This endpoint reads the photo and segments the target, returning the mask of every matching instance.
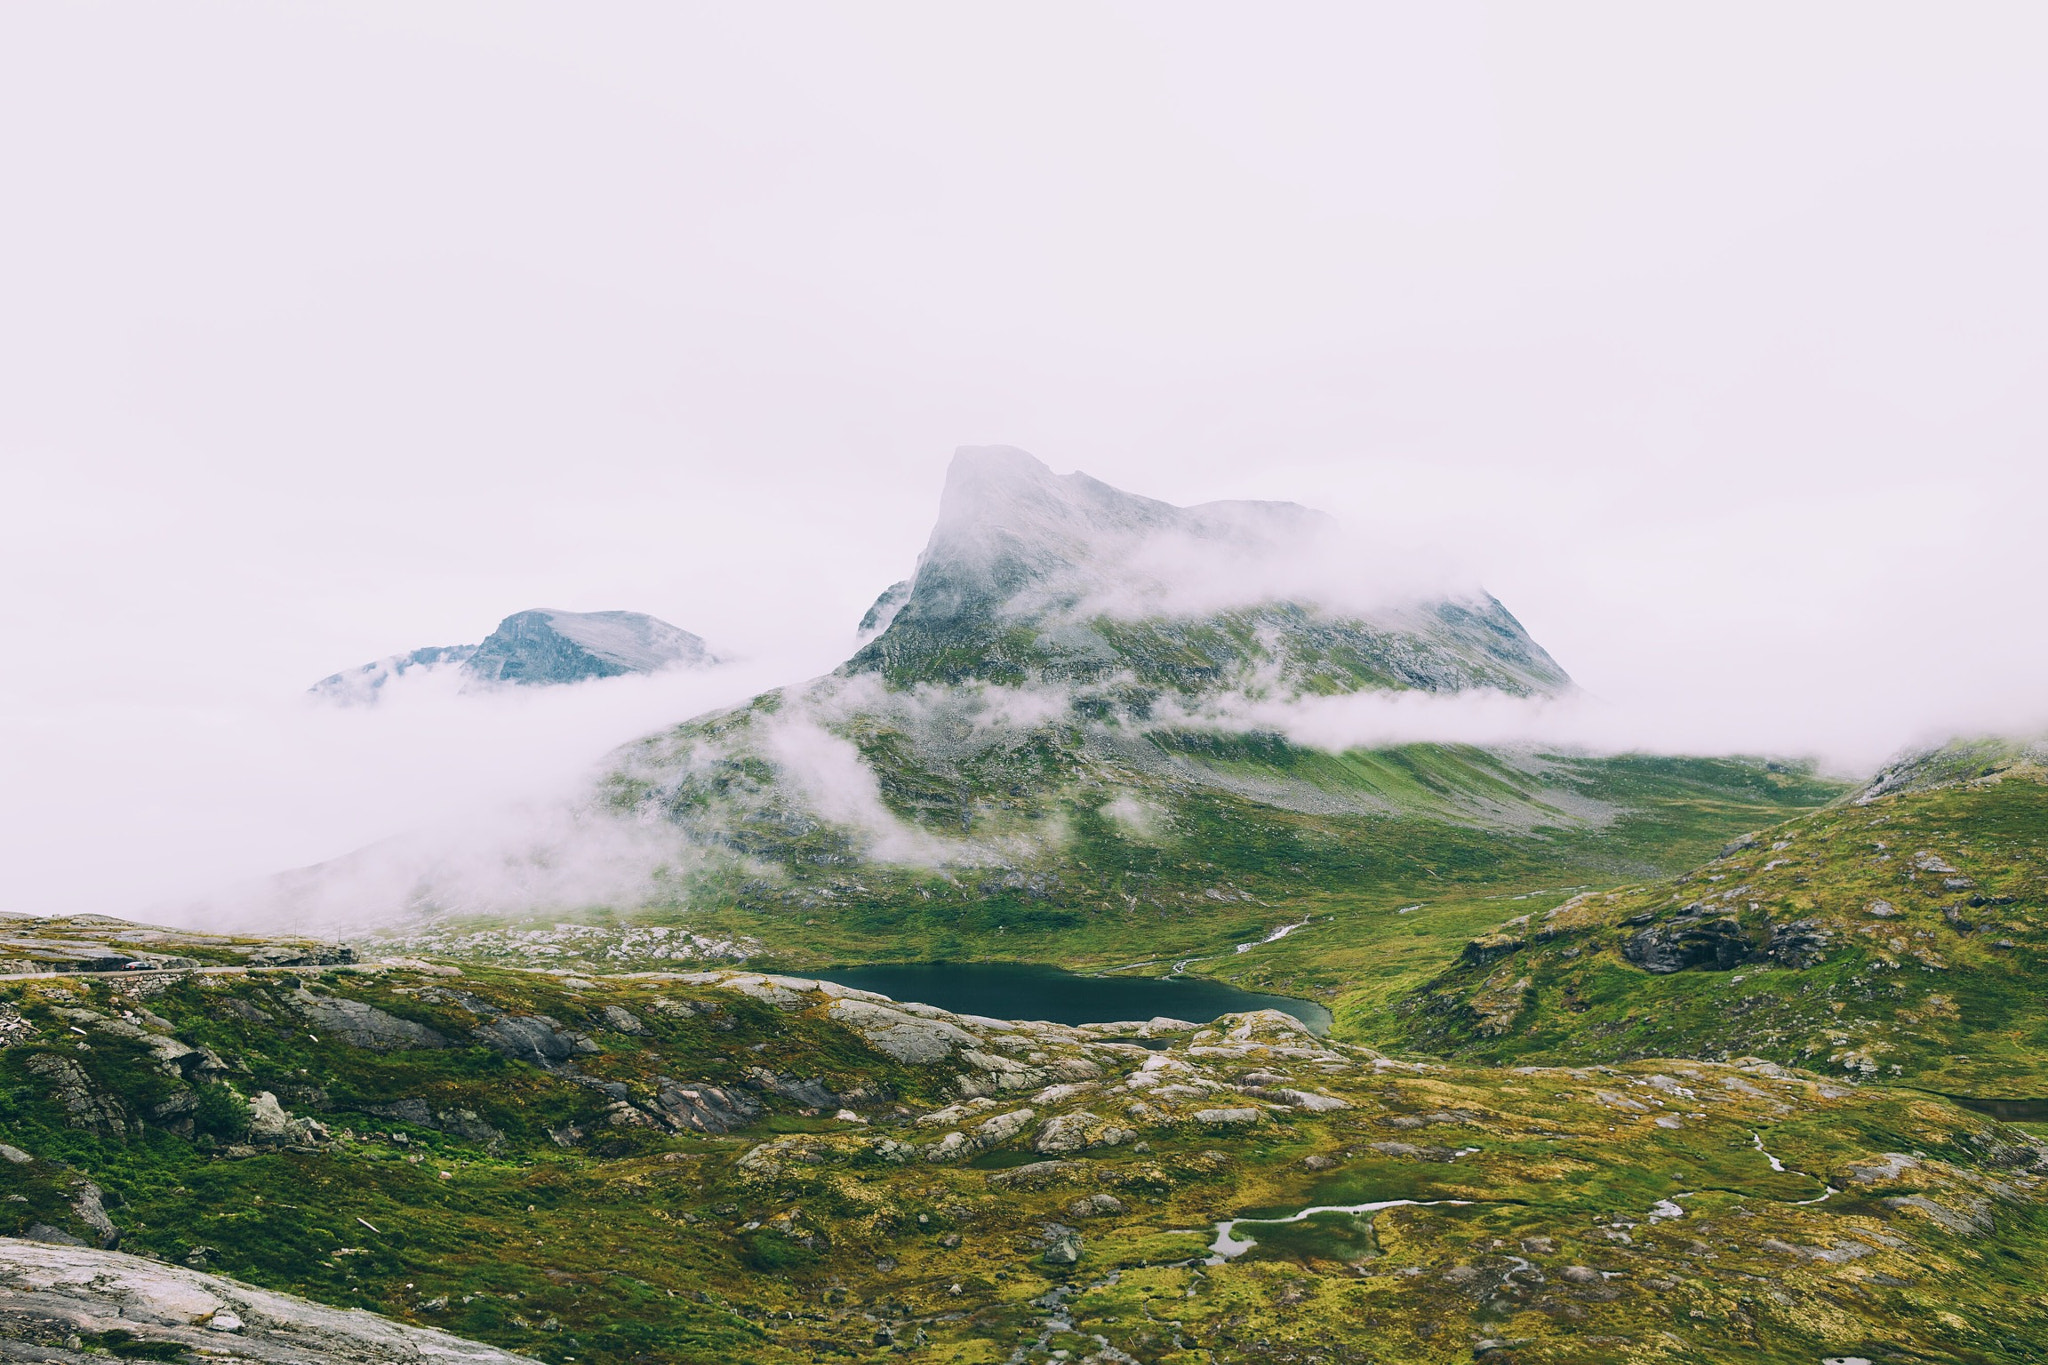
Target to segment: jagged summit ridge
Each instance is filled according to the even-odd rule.
[[[936,524],[914,580],[912,598],[927,615],[971,609],[983,597],[1010,598],[1035,588],[1039,599],[1016,604],[1025,608],[1102,592],[1110,580],[1139,601],[1169,584],[1143,582],[1174,566],[1146,560],[1145,550],[1169,539],[1271,552],[1288,536],[1335,531],[1334,519],[1290,502],[1222,501],[1185,508],[1123,491],[1079,471],[1062,476],[1022,450],[999,446],[961,448],[950,466]]]
[[[879,673],[895,685],[964,681],[1105,681],[1124,676],[1142,687],[1192,693],[1234,688],[1326,693],[1385,687],[1451,691],[1485,687],[1522,695],[1559,691],[1570,679],[1497,600],[1484,593],[1375,593],[1345,566],[1341,528],[1327,515],[1290,502],[1222,501],[1184,507],[1125,492],[1080,472],[1060,476],[1030,454],[1008,447],[967,447],[955,453],[936,524],[905,594],[893,587],[863,621],[864,644],[846,671]]]
[[[386,658],[325,678],[308,689],[319,698],[344,704],[373,704],[392,681],[413,672],[459,671],[466,685],[550,685],[679,667],[703,667],[718,662],[700,637],[647,614],[624,611],[581,613],[550,609],[532,609],[508,615],[481,644],[430,647]]]

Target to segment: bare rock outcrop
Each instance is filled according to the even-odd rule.
[[[302,989],[292,996],[293,1005],[315,1027],[358,1047],[381,1052],[412,1048],[445,1048],[448,1044],[446,1037],[432,1028],[400,1017],[366,1003],[339,996],[317,995]]]
[[[542,1015],[503,1016],[495,1022],[475,1030],[476,1039],[508,1058],[529,1062],[546,1070],[560,1067],[576,1056],[600,1051],[596,1043],[585,1034],[566,1029],[555,1019]]]
[[[656,1107],[671,1128],[714,1134],[730,1132],[745,1126],[761,1116],[763,1109],[760,1100],[747,1090],[704,1083],[684,1083],[662,1076],[658,1081]]]
[[[0,1238],[0,1362],[50,1362],[54,1365],[97,1365],[109,1357],[67,1343],[115,1331],[131,1334],[130,1347],[154,1343],[186,1348],[193,1356],[232,1354],[235,1360],[293,1365],[536,1365],[531,1359],[437,1331],[410,1326],[365,1311],[336,1309],[289,1295],[262,1290],[202,1272],[103,1249]]]

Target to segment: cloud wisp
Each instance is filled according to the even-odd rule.
[[[408,678],[375,708],[336,708],[299,693],[205,704],[87,696],[75,705],[0,710],[0,744],[14,778],[0,788],[0,857],[10,869],[4,911],[26,914],[99,913],[192,921],[250,901],[251,888],[288,869],[330,863],[330,883],[361,886],[357,918],[370,918],[445,861],[478,905],[504,906],[520,876],[539,888],[556,868],[559,888],[531,898],[536,905],[567,904],[585,896],[584,883],[610,875],[588,866],[570,875],[572,827],[596,847],[637,849],[627,863],[659,866],[659,850],[593,823],[581,811],[611,749],[677,720],[740,702],[792,674],[817,671],[845,647],[837,640],[811,642],[716,669],[602,679],[558,687],[464,690],[455,673]],[[321,917],[351,917],[338,890],[314,908]]]

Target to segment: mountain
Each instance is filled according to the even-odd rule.
[[[1155,962],[1239,975],[1297,962],[1265,985],[1326,996],[1357,984],[1334,964],[1425,970],[1415,952],[1385,950],[1414,924],[1383,917],[1417,901],[1461,926],[1487,896],[1677,872],[1747,828],[1826,803],[1843,789],[1803,767],[1754,759],[1680,759],[1441,744],[1316,746],[1287,735],[1301,707],[1470,697],[1489,705],[1562,694],[1570,679],[1500,603],[1482,592],[1397,590],[1366,577],[1331,519],[1289,503],[1217,503],[1181,509],[998,448],[962,450],[950,468],[935,526],[912,577],[884,593],[862,626],[870,637],[838,671],[657,733],[614,754],[599,799],[636,838],[667,830],[675,850],[640,900],[600,909],[674,924],[799,965],[898,958],[992,957],[1105,965]],[[1304,935],[1324,956],[1297,957],[1267,936],[1305,912],[1325,920]],[[456,908],[462,897],[425,890],[415,902]]]
[[[1298,696],[1386,688],[1447,692],[1486,687],[1517,695],[1555,692],[1570,680],[1498,601],[1483,593],[1379,600],[1324,553],[1342,545],[1334,520],[1290,502],[1216,502],[1185,508],[1127,493],[1079,473],[1060,476],[1021,450],[987,446],[960,450],[949,469],[937,521],[912,579],[885,592],[861,626],[880,628],[845,667],[848,674],[878,673],[894,687],[961,682],[1102,684],[1140,711],[1160,694],[1237,690]]]
[[[2048,749],[1998,739],[1906,756],[1860,787],[1781,760],[1565,751],[1300,737],[1299,716],[1345,717],[1368,740],[1379,708],[1540,705],[1572,684],[1499,602],[1479,591],[1424,591],[1368,573],[1325,517],[1285,503],[1165,505],[1000,449],[962,452],[916,574],[882,594],[841,669],[654,734],[611,755],[594,797],[513,849],[359,858],[398,887],[407,921],[349,943],[162,929],[98,917],[8,920],[0,949],[0,1360],[196,1359],[199,1327],[250,1360],[357,1351],[348,1339],[273,1336],[319,1312],[243,1285],[346,1309],[375,1359],[496,1350],[578,1365],[842,1359],[1245,1365],[1310,1360],[2023,1362],[2048,1338],[2048,1148],[2023,1126],[2048,1115]],[[936,1009],[794,971],[904,961],[1057,964],[1101,977],[1204,975],[1329,1006],[1315,1028],[1277,1010],[1066,1025]],[[452,667],[528,683],[660,652],[654,634],[525,612]],[[383,908],[330,883],[339,859],[298,889],[367,917]],[[1006,970],[1052,993],[1075,983],[1043,967]]]
[[[324,678],[307,690],[322,700],[345,705],[371,705],[378,701],[389,684],[411,672],[423,675],[444,670],[456,670],[476,652],[476,645],[426,647],[403,654],[391,656]]]
[[[675,666],[696,667],[715,662],[702,638],[645,614],[621,611],[582,613],[531,609],[508,616],[462,665],[474,677],[483,681],[535,685],[557,684],[634,673],[648,673]]]
[[[1253,1365],[1365,1361],[1903,1360],[1958,1365],[2030,1360],[2048,1334],[2048,1166],[2026,1131],[1919,1091],[1839,1083],[1758,1060],[1500,1068],[1407,1059],[1321,1036],[1276,1011],[1071,1026],[952,1013],[811,979],[728,970],[589,976],[437,960],[303,961],[302,944],[178,935],[190,965],[0,981],[0,1360],[325,1362],[527,1359],[594,1365],[803,1365],[823,1359]],[[37,960],[58,960],[73,938],[150,938],[146,927],[31,920],[12,927]]]
[[[679,667],[702,667],[718,662],[700,637],[646,614],[621,611],[582,613],[535,608],[510,615],[479,645],[429,647],[379,660],[321,680],[309,690],[320,698],[344,704],[373,704],[390,682],[411,672],[458,671],[467,684],[551,685]]]
[[[1759,1057],[1854,1077],[1887,1078],[1978,1100],[2040,1102],[2048,1091],[2048,754],[2037,741],[1964,740],[1894,762],[1863,790],[1835,804],[1735,840],[1718,856],[1670,880],[1578,895],[1508,921],[1469,941],[1456,961],[1394,1008],[1403,1044],[1493,1062],[1615,1061],[1644,1056]]]
[[[1329,517],[1288,503],[1165,504],[998,449],[961,451],[949,472],[938,519],[912,576],[884,593],[864,623],[865,643],[835,672],[685,721],[613,752],[585,801],[462,836],[394,841],[276,879],[212,922],[377,925],[388,945],[521,965],[576,965],[586,971],[742,960],[800,969],[872,962],[994,960],[1215,977],[1369,1016],[1449,966],[1466,938],[1501,919],[1500,901],[1673,875],[1739,834],[1825,805],[1846,789],[1802,764],[1756,758],[1593,754],[1533,746],[1373,741],[1378,719],[1430,708],[1539,706],[1572,684],[1501,603],[1475,589],[1425,591],[1359,559]],[[1296,737],[1304,714],[1340,722]]]

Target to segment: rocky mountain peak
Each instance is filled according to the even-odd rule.
[[[1081,472],[1059,475],[1024,450],[993,446],[960,448],[949,469],[936,523],[905,596],[893,587],[863,623],[863,646],[846,667],[848,672],[878,672],[898,684],[984,680],[1103,681],[1120,675],[1185,692],[1239,686],[1278,671],[1292,690],[1347,691],[1373,686],[1446,690],[1485,686],[1518,693],[1554,690],[1570,682],[1498,601],[1483,593],[1408,595],[1365,608],[1372,586],[1345,570],[1341,527],[1326,514],[1289,502],[1221,501],[1183,507],[1121,490]]]
[[[429,647],[383,659],[324,678],[308,690],[323,700],[352,705],[374,704],[390,683],[406,675],[458,670],[467,684],[551,685],[679,667],[702,667],[718,662],[700,637],[644,613],[617,611],[582,613],[550,609],[530,609],[509,615],[481,644]]]
[[[1332,534],[1336,523],[1322,513],[1286,502],[1220,501],[1186,508],[1124,491],[1079,471],[1061,476],[1033,456],[1010,446],[961,447],[950,465],[935,527],[921,559],[910,599],[924,615],[971,609],[988,598],[1009,598],[1035,585],[1048,597],[1075,601],[1107,591],[1126,596],[1158,585],[1145,580],[1171,574],[1170,555],[1146,553],[1175,545],[1228,544],[1242,552],[1271,553],[1285,548],[1292,537]],[[1044,604],[1029,601],[1015,604],[1026,609]]]
[[[485,681],[524,684],[547,684],[654,671],[676,665],[696,665],[713,661],[702,638],[644,613],[621,611],[581,613],[535,608],[506,617],[463,666],[475,677]]]

